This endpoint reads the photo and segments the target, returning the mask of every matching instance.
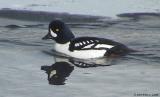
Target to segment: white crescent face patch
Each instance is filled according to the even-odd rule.
[[[57,34],[56,33],[51,30],[53,29],[50,29],[50,33],[52,37],[57,37]]]

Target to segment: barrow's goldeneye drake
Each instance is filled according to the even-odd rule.
[[[47,35],[42,38],[43,39],[50,39],[55,40],[56,43],[54,45],[54,50],[58,52],[63,53],[72,57],[77,58],[83,59],[94,58],[98,58],[106,56],[108,57],[113,56],[118,56],[125,55],[130,52],[133,51],[127,47],[126,46],[122,44],[108,39],[93,37],[81,37],[75,38],[75,37],[72,32],[67,25],[63,22],[59,20],[53,20],[49,25],[48,31],[49,31]]]

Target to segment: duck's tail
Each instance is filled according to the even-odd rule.
[[[111,57],[114,56],[112,57],[118,56],[122,56],[126,55],[130,53],[137,52],[137,51],[129,48],[124,45],[120,45],[116,46],[112,48],[106,52],[105,56]]]

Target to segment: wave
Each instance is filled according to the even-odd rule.
[[[6,8],[4,8],[0,10],[0,17],[6,18],[17,19],[22,20],[35,21],[46,22],[50,21],[54,19],[60,19],[66,22],[100,22],[101,20],[106,18],[107,17],[97,16],[86,15],[74,14],[64,13],[52,12],[38,11],[22,10],[18,10]]]
[[[151,16],[154,17],[158,17],[159,18],[160,17],[160,13],[156,13],[150,12],[151,13],[147,12],[149,13],[124,13],[116,15],[119,17],[123,17],[124,19],[124,17],[133,19],[134,20],[147,19],[150,18],[151,20]],[[147,18],[147,17],[148,17],[149,18]]]
[[[160,22],[159,17],[160,19],[160,13],[122,13],[117,15],[118,17],[117,19],[113,19],[110,17],[98,16],[86,15],[78,14],[62,13],[54,12],[40,11],[22,10],[18,10],[6,8],[4,8],[0,10],[0,17],[5,18],[21,20],[30,21],[40,22],[36,25],[21,25],[23,26],[15,25],[7,25],[4,27],[11,28],[25,28],[32,27],[30,28],[37,27],[41,27],[47,25],[41,22],[47,22],[47,23],[55,19],[59,19],[65,22],[70,26],[74,28],[88,28],[92,29],[99,28],[106,28],[110,27],[114,25],[121,24],[115,27],[117,27],[121,29],[142,30],[147,29],[147,30],[151,29],[155,29],[159,30],[160,28]]]
[[[8,43],[16,45],[27,46],[43,46],[40,44],[35,43],[31,42],[33,43],[27,43],[19,40],[15,40],[11,39],[13,40],[5,39],[0,39],[0,43]]]

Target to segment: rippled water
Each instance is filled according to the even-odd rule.
[[[0,73],[0,86],[1,84],[0,93],[0,97],[49,97],[53,96],[60,97],[73,97],[117,97],[135,97],[136,92],[137,93],[155,94],[159,93],[160,83],[160,77],[159,73],[160,69],[160,43],[160,19],[159,14],[151,13],[150,14],[144,13],[139,14],[135,13],[130,14],[121,14],[118,19],[114,20],[102,17],[92,17],[91,15],[92,21],[78,21],[84,19],[88,20],[88,17],[84,16],[78,17],[77,21],[75,19],[68,21],[63,16],[62,19],[67,22],[76,36],[93,36],[102,37],[115,40],[124,44],[133,49],[137,50],[138,52],[133,53],[121,58],[113,59],[105,59],[81,60],[70,58],[58,56],[52,51],[52,47],[53,41],[46,41],[40,40],[47,32],[47,28],[50,18],[46,21],[38,17],[36,21],[29,20],[33,17],[20,16],[17,21],[17,18],[11,19],[13,14],[9,17],[5,18],[0,18],[0,66],[1,64]],[[45,17],[44,12],[40,17]]]

